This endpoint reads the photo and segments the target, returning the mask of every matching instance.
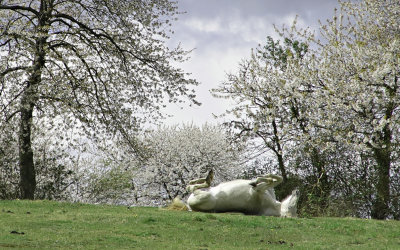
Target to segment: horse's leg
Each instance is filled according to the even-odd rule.
[[[202,183],[190,185],[187,186],[186,189],[188,192],[192,193],[198,189],[204,188],[208,188],[210,185],[206,182],[204,182]]]
[[[263,193],[269,188],[269,184],[266,182],[261,182],[257,184],[253,187],[255,191],[259,193]]]
[[[190,181],[188,186],[185,188],[191,193],[193,193],[195,190],[203,188],[207,188],[210,187],[214,175],[213,170],[212,171],[211,169],[206,178],[202,178]]]
[[[206,182],[206,178],[199,178],[201,179],[197,179],[189,181],[189,185],[201,184],[205,182]]]
[[[259,178],[259,181],[265,181],[269,184],[272,189],[281,183],[282,183],[283,179],[280,175],[268,174],[269,175],[262,176],[257,179],[258,180]]]
[[[264,185],[267,185],[267,188],[265,188],[265,191],[268,188],[273,188],[280,184],[281,183],[283,179],[281,176],[277,175],[269,174],[270,175],[261,176],[256,179],[249,184],[256,188],[259,184],[263,184],[261,187],[264,189]]]
[[[281,216],[284,217],[297,217],[297,204],[300,194],[299,190],[297,189],[296,188],[293,192],[292,190],[292,194],[290,195],[282,201],[281,210]]]
[[[270,191],[274,189],[269,188],[264,192],[262,193],[261,200],[261,215],[272,216],[280,216],[281,214],[281,202],[277,201],[275,196],[273,192]]]

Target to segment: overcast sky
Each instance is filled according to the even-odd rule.
[[[185,71],[192,74],[192,77],[199,81],[200,85],[196,88],[198,100],[203,104],[199,107],[192,107],[172,105],[165,111],[173,116],[164,122],[168,125],[192,122],[197,125],[201,125],[207,122],[212,123],[219,122],[213,118],[213,114],[221,114],[229,107],[229,103],[224,100],[213,98],[209,90],[215,88],[226,79],[226,73],[233,73],[237,71],[240,60],[249,57],[252,48],[256,48],[260,44],[264,44],[267,36],[278,37],[274,30],[274,24],[278,27],[291,25],[296,15],[298,15],[298,25],[316,30],[319,26],[318,20],[324,22],[334,14],[334,8],[338,5],[336,0],[179,0],[179,10],[187,13],[179,16],[179,20],[175,22],[173,28],[175,32],[170,41],[170,46],[175,46],[180,43],[184,49],[194,49],[189,60],[179,66]]]

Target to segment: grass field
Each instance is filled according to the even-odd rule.
[[[347,218],[303,218],[293,219],[257,216],[248,216],[232,214],[212,214],[189,212],[168,211],[156,208],[130,208],[119,206],[108,206],[64,203],[47,201],[0,201],[0,249],[164,249],[326,249],[400,249],[400,221],[382,221]]]

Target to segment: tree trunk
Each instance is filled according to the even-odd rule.
[[[276,149],[274,151],[276,155],[277,156],[279,169],[281,173],[283,179],[283,183],[286,183],[288,178],[287,179],[287,175],[283,157],[282,152],[282,146],[279,138],[277,125],[274,119],[272,123],[274,132],[274,138]]]
[[[320,208],[325,209],[328,205],[328,201],[331,189],[327,173],[325,168],[326,166],[326,162],[323,155],[322,155],[316,147],[312,146],[311,153],[311,162],[316,172],[316,180],[314,194],[315,195],[319,198],[319,204]]]
[[[283,183],[286,183],[288,178],[287,175],[282,154],[278,153],[275,155],[277,155],[279,168],[280,171],[283,179]]]
[[[31,100],[32,98],[28,87],[21,100],[21,115],[20,119],[19,142],[19,156],[20,178],[20,183],[21,199],[34,199],[34,194],[36,187],[36,181],[32,147],[31,142],[31,132],[32,126],[33,110],[34,106]]]
[[[46,41],[46,37],[41,37],[36,42],[36,51],[32,67],[32,73],[29,77],[26,83],[26,87],[22,95],[20,105],[20,112],[19,149],[20,184],[21,198],[24,199],[34,199],[34,195],[36,187],[36,180],[31,137],[34,108],[36,104],[38,96],[37,97],[38,86],[41,82],[42,70],[45,64],[45,54],[44,45]]]
[[[390,180],[391,158],[391,154],[392,150],[391,146],[392,140],[392,131],[389,125],[390,124],[386,124],[378,136],[380,144],[380,148],[374,147],[373,148],[374,157],[377,164],[377,177],[378,177],[376,185],[377,192],[375,201],[374,202],[372,210],[372,217],[376,219],[387,219],[391,214],[390,201],[391,203],[390,190]],[[394,102],[389,102],[385,114],[385,118],[389,120],[392,117],[395,106]],[[391,92],[391,97],[394,98],[395,92]]]
[[[377,171],[378,179],[376,185],[376,198],[372,210],[372,218],[382,220],[387,218],[391,214],[390,209],[390,177],[391,155],[391,132],[388,125],[383,129],[383,148],[373,148],[374,156],[375,160],[377,164]]]
[[[390,205],[390,173],[391,159],[390,149],[385,148],[383,149],[374,149],[374,156],[377,163],[377,173],[378,177],[376,185],[377,192],[375,201],[374,201],[372,213],[372,218],[377,219],[386,219],[390,214],[390,208],[389,203]]]

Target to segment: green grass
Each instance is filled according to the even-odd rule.
[[[130,208],[119,206],[112,206],[77,204],[43,201],[0,201],[0,249],[155,249],[285,249],[289,248],[298,249],[400,249],[400,221],[382,221],[347,218],[305,218],[293,219],[257,216],[249,216],[230,214],[212,214],[189,212],[168,211],[155,208]]]

